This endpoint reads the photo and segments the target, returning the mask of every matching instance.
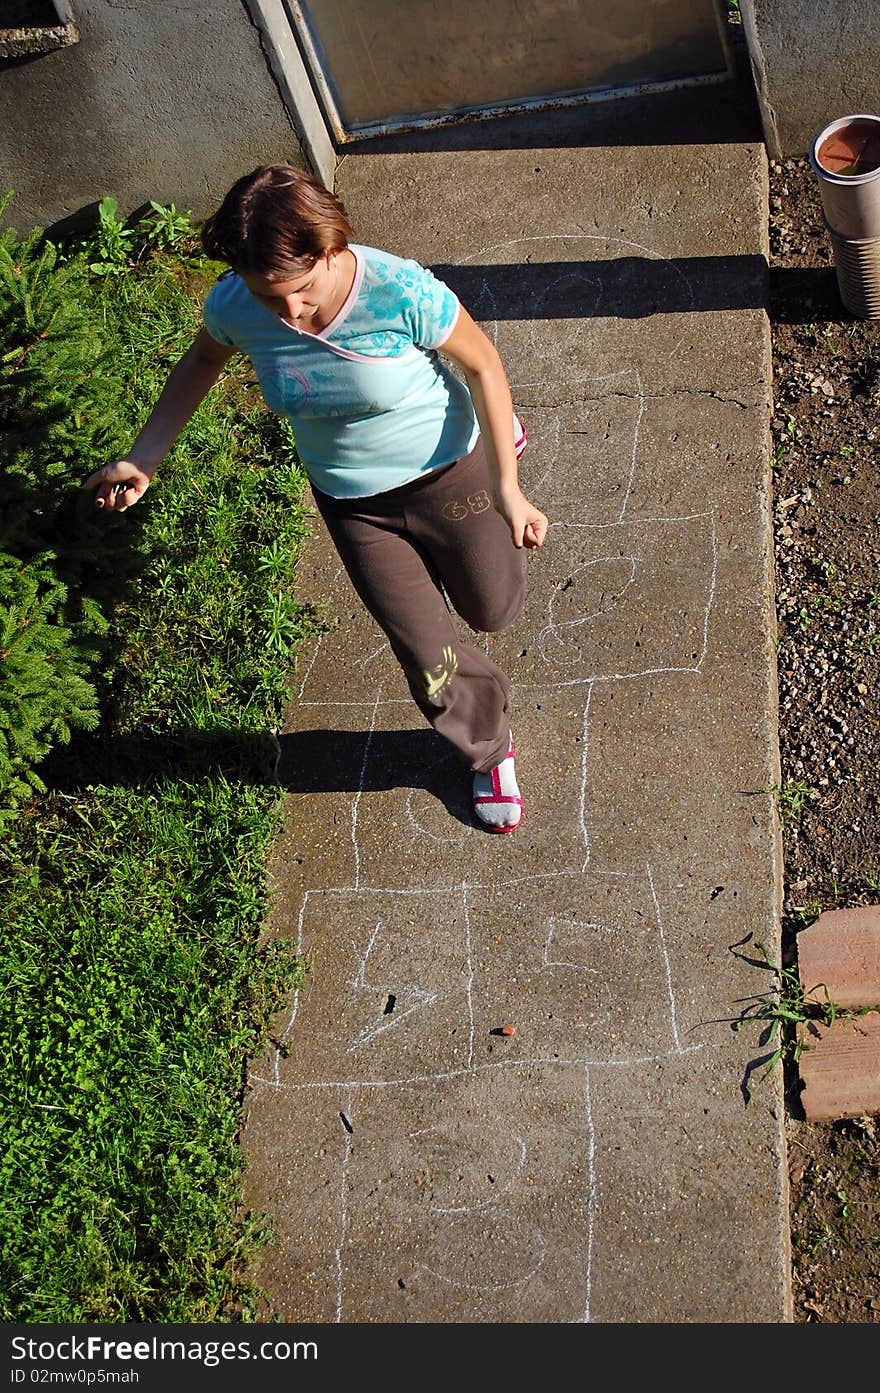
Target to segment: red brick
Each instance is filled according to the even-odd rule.
[[[842,1007],[880,1006],[880,905],[830,911],[821,914],[814,924],[797,934],[798,969],[801,985],[808,993],[823,983],[830,999]],[[817,1000],[824,1000],[824,992],[815,993]]]
[[[800,1056],[799,1068],[803,1086],[801,1100],[807,1120],[818,1121],[880,1113],[880,1014],[872,1012],[849,1022],[837,1020],[831,1028],[812,1021],[799,1029],[806,1046]]]

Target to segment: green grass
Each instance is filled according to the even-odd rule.
[[[829,995],[825,984],[821,983],[806,989],[802,986],[797,969],[776,964],[770,958],[764,945],[755,944],[756,958],[751,958],[741,952],[734,955],[770,973],[774,983],[768,992],[745,999],[741,1013],[731,1022],[734,1032],[755,1022],[762,1026],[758,1044],[769,1052],[751,1064],[748,1071],[763,1066],[759,1081],[764,1080],[778,1062],[785,1061],[796,1064],[804,1050],[811,1048],[804,1028],[814,1021],[830,1028],[837,1019],[848,1021],[869,1013],[870,1008],[842,1009]]]
[[[270,1236],[265,1220],[243,1209],[238,1135],[245,1060],[262,1047],[272,1014],[303,977],[304,967],[287,946],[265,942],[267,850],[279,824],[279,794],[271,780],[271,729],[276,726],[296,644],[317,622],[294,598],[294,561],[305,527],[301,498],[304,480],[287,431],[261,408],[247,364],[239,360],[200,409],[137,508],[101,522],[141,557],[131,576],[122,575],[109,615],[112,644],[99,684],[102,725],[49,764],[48,791],[25,804],[0,853],[3,905],[0,1001],[3,1066],[0,1115],[6,1148],[0,1171],[3,1239],[0,1258],[0,1318],[9,1321],[211,1321],[255,1317],[254,1261]],[[88,313],[112,347],[104,386],[118,418],[118,452],[130,443],[171,366],[199,327],[199,304],[217,268],[205,267],[176,210],[145,243],[120,241],[106,223],[104,249],[79,251]],[[84,270],[116,263],[125,259],[124,274]]]
[[[780,822],[790,824],[799,820],[813,795],[813,789],[803,780],[787,779],[780,784],[772,786],[770,791],[774,797]]]
[[[275,826],[273,797],[264,789],[241,787],[218,777],[194,783],[163,782],[149,799],[136,790],[97,789],[84,796],[52,797],[24,823],[3,918],[3,1040],[10,1059],[3,1102],[5,1155],[0,1171],[4,1203],[3,1318],[42,1321],[218,1320],[230,1306],[248,1304],[247,1260],[261,1234],[259,1221],[241,1214],[237,1190],[239,1105],[243,1059],[259,1044],[259,1023],[299,979],[298,963],[282,946],[257,946],[264,905],[263,849]]]

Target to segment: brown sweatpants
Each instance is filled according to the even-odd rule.
[[[472,630],[495,631],[507,626],[520,612],[525,596],[526,554],[514,547],[508,525],[493,507],[491,479],[481,441],[471,452],[443,469],[386,493],[355,499],[336,499],[313,489],[315,500],[355,590],[385,634],[406,676],[412,696],[430,724],[451,742],[472,771],[485,772],[497,766],[508,753],[508,678],[482,651],[460,640],[444,595]]]

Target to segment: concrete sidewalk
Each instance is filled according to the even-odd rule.
[[[281,775],[290,792],[274,862],[272,932],[294,937],[312,965],[311,980],[278,1027],[284,1046],[252,1066],[245,1130],[249,1203],[271,1215],[280,1238],[260,1274],[283,1320],[307,1322],[777,1322],[791,1319],[781,1071],[743,1096],[743,1074],[760,1051],[756,1029],[731,1031],[742,1001],[773,984],[730,949],[751,933],[777,961],[781,865],[771,786],[778,782],[768,447],[770,360],[766,312],[766,168],[759,142],[451,150],[348,156],[337,184],[362,241],[418,258],[450,282],[497,343],[531,439],[522,466],[523,488],[554,522],[546,547],[532,558],[526,615],[509,631],[480,640],[513,678],[513,722],[527,812],[515,836],[495,839],[472,825],[467,778],[418,716],[381,634],[362,610],[322,535],[299,568],[302,593],[330,599],[339,625],[302,658],[282,740]]]

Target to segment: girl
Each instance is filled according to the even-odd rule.
[[[494,631],[512,622],[524,600],[526,551],[544,544],[549,520],[521,493],[516,462],[526,443],[498,353],[448,287],[415,262],[355,243],[343,204],[315,179],[291,166],[263,166],[236,182],[202,232],[205,251],[231,268],[211,289],[204,306],[204,328],[171,373],[149,418],[126,457],[89,476],[97,507],[123,511],[141,498],[160,463],[235,351],[251,358],[267,405],[294,422],[297,449],[322,516],[355,589],[388,638],[419,709],[473,772],[473,810],[483,826],[494,832],[513,832],[523,814],[508,716],[509,681],[484,653],[458,639],[450,606],[475,630]],[[463,370],[467,387],[441,359],[439,348]]]

